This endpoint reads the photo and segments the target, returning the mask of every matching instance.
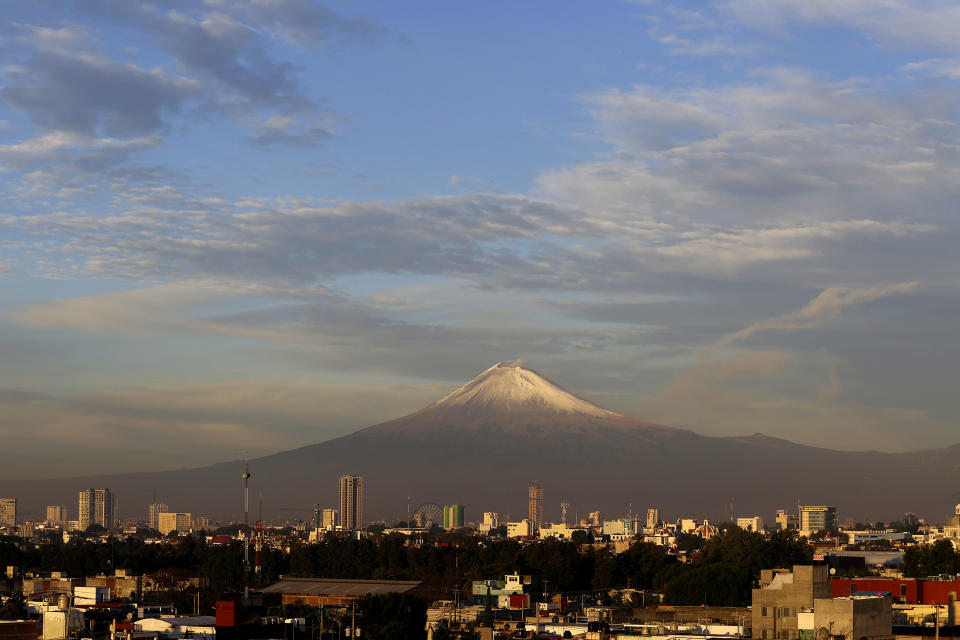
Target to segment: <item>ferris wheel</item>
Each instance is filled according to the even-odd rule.
[[[420,528],[429,528],[433,524],[443,526],[443,510],[441,506],[435,503],[423,503],[416,508],[413,513],[413,520]]]

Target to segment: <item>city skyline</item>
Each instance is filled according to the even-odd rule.
[[[5,64],[0,71],[0,435],[15,454],[0,465],[0,481],[193,468],[317,444],[422,408],[496,361],[520,359],[595,405],[641,420],[718,437],[762,434],[829,449],[899,452],[955,445],[958,281],[956,204],[959,199],[960,8],[946,1],[805,3],[800,1],[481,3],[426,3],[413,10],[384,1],[324,4],[299,0],[151,4],[114,3],[11,3],[0,22]]]

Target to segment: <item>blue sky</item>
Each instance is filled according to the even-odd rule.
[[[119,470],[138,468],[137,454],[150,445],[157,468],[189,466],[317,442],[419,408],[499,360],[518,358],[594,402],[630,415],[717,436],[759,432],[833,448],[899,450],[956,443],[957,293],[959,9],[950,2],[761,0],[662,2],[313,3],[306,0],[210,0],[203,2],[8,3],[0,32],[0,433],[23,455],[2,473],[19,474],[43,460],[62,476],[104,461]]]

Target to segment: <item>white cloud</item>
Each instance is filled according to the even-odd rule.
[[[792,331],[812,328],[836,318],[843,311],[848,308],[865,304],[887,296],[911,294],[917,290],[919,282],[907,282],[880,286],[855,289],[840,286],[828,287],[801,309],[773,318],[762,320],[736,332],[723,337],[712,345],[711,349],[721,348],[745,340],[755,333],[763,331]]]

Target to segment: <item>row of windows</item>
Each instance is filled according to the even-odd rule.
[[[761,609],[761,617],[767,617],[776,616],[781,618],[786,617],[796,617],[797,613],[796,607],[771,607],[763,606]]]

